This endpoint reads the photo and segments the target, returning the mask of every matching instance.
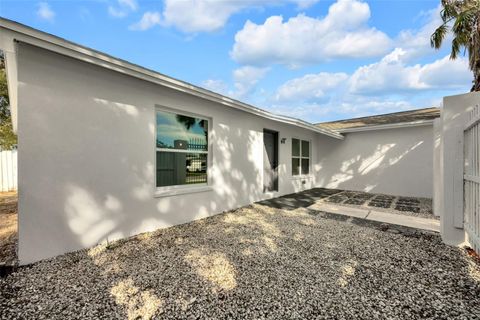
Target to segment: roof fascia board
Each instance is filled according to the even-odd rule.
[[[344,133],[348,133],[368,131],[382,130],[391,129],[395,129],[412,127],[421,126],[433,125],[434,121],[434,119],[430,119],[432,120],[424,120],[409,122],[398,123],[392,124],[379,125],[362,127],[352,128],[340,129],[336,130],[337,132]]]
[[[17,41],[22,42],[93,64],[131,76],[189,94],[252,114],[275,121],[292,125],[332,137],[338,139],[345,139],[341,134],[331,130],[320,128],[301,120],[274,114],[230,98],[167,76],[100,52],[34,29],[2,18],[0,18],[0,27],[14,33],[11,37]]]

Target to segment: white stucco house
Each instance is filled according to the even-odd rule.
[[[5,52],[14,126],[18,134],[19,239],[18,256],[21,265],[67,252],[92,246],[103,241],[117,239],[198,219],[265,199],[315,187],[338,188],[407,196],[433,197],[434,140],[433,122],[440,114],[438,109],[428,109],[317,125],[271,113],[221,95],[9,20],[0,19],[0,48]]]

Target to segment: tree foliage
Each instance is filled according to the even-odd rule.
[[[6,74],[4,53],[0,49],[0,149],[10,149],[17,144],[17,138],[13,131],[12,124],[9,102],[8,90]]]
[[[455,59],[461,54],[463,48],[463,54],[468,53],[469,59],[469,66],[473,73],[474,77],[472,91],[480,91],[480,0],[442,0],[441,18],[443,23],[438,27],[432,35],[430,41],[432,47],[439,49],[450,30],[453,34],[453,38],[451,46],[451,53],[450,58]]]

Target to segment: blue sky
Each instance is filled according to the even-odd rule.
[[[429,36],[439,24],[439,1],[388,1],[341,0],[333,1],[304,0],[162,0],[18,1],[0,0],[0,16],[5,17],[174,77],[238,99],[274,112],[316,122],[398,111],[440,105],[443,96],[469,92],[472,76],[465,58],[449,61],[449,38],[440,51],[429,48]]]

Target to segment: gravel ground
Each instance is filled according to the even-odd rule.
[[[432,199],[427,198],[409,197],[403,197],[354,191],[344,190],[339,190],[339,192],[320,200],[322,202],[340,204],[345,206],[368,209],[385,212],[412,216],[439,220],[439,217],[433,215],[432,206]]]
[[[421,233],[361,221],[301,208],[296,210],[282,210],[256,204],[230,212],[183,225],[69,254],[24,267],[4,278],[0,278],[0,319],[134,319],[138,318],[179,319],[223,319],[227,318],[248,319],[480,319],[480,266],[461,249],[444,246],[437,234]]]
[[[16,245],[18,237],[17,232],[17,193],[0,193],[0,264],[12,265],[16,263]]]

